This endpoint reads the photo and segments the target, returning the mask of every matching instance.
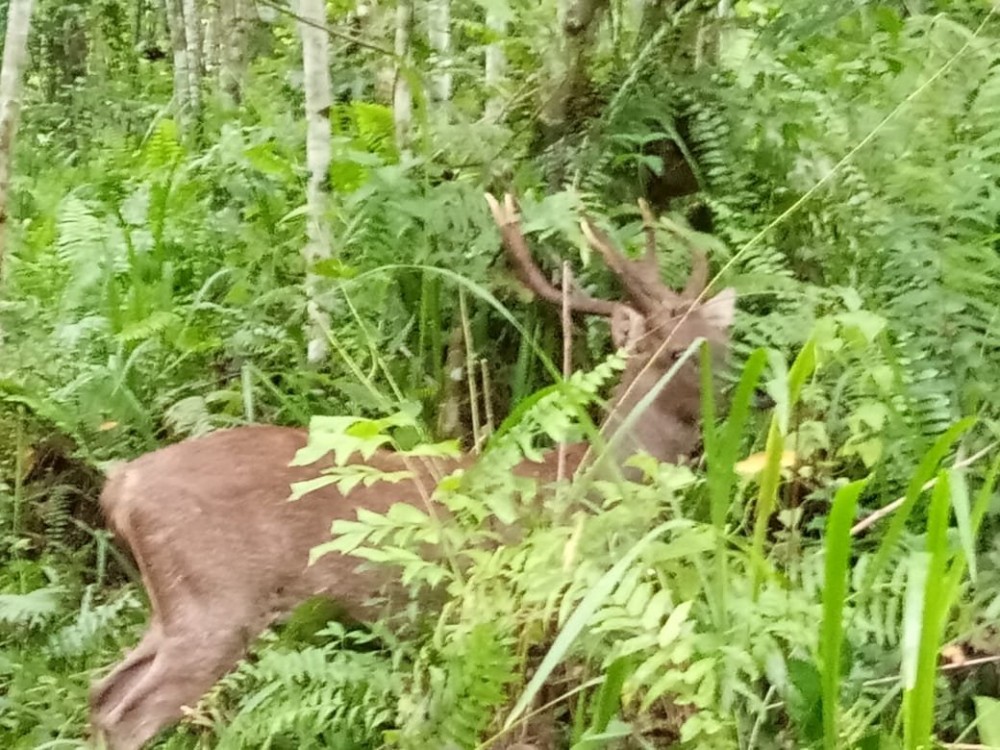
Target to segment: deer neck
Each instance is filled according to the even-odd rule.
[[[652,369],[642,372],[640,363],[635,364],[635,373],[631,362],[625,376],[614,392],[609,416],[602,430],[602,436],[608,442],[612,456],[619,464],[638,452],[644,452],[662,462],[675,463],[691,455],[698,447],[700,440],[700,392],[697,370],[682,369],[665,385],[658,382],[661,375]],[[657,394],[646,399],[657,387],[663,387]]]

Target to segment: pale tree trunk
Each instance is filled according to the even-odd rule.
[[[183,0],[182,4],[183,18],[183,25],[187,50],[188,68],[189,103],[192,110],[193,118],[197,124],[200,118],[201,100],[201,78],[202,70],[201,23],[196,0]]]
[[[170,35],[173,59],[174,98],[179,122],[185,123],[191,111],[190,99],[188,47],[186,41],[181,0],[164,0],[166,14]]]
[[[558,57],[550,61],[554,74],[554,84],[543,112],[543,118],[554,140],[563,134],[573,102],[584,94],[589,83],[586,66],[588,53],[593,41],[600,17],[608,4],[608,0],[573,0],[566,5],[561,21],[562,40],[556,51]]]
[[[408,151],[411,134],[413,105],[411,92],[407,76],[409,64],[410,37],[413,14],[412,0],[397,0],[395,24],[395,39],[394,50],[397,60],[393,90],[393,104],[395,131],[398,149],[404,154]]]
[[[428,0],[427,10],[428,34],[430,45],[435,54],[435,70],[431,79],[431,91],[434,101],[445,102],[451,100],[452,84],[453,78],[451,70],[451,0]]]
[[[501,41],[497,41],[488,45],[485,52],[485,82],[488,98],[485,109],[485,116],[488,121],[497,121],[501,116],[503,109],[503,99],[499,90],[505,75],[506,60]],[[486,25],[488,29],[502,39],[506,36],[507,24],[506,19],[507,9],[500,10],[495,3],[491,3],[486,12]]]
[[[23,70],[27,60],[27,42],[32,14],[33,0],[11,0],[8,6],[7,24],[0,78],[0,272],[2,268],[6,247],[6,236],[13,150],[19,117]]]
[[[233,106],[238,105],[242,99],[242,91],[247,60],[246,48],[248,32],[251,21],[251,9],[245,0],[218,0],[219,4],[220,47],[219,88]]]
[[[206,0],[206,21],[203,48],[204,70],[210,80],[217,77],[220,66],[220,56],[221,0]]]
[[[331,158],[331,129],[329,115],[332,104],[332,98],[329,62],[328,35],[321,29],[326,23],[326,9],[324,0],[299,0],[297,12],[304,20],[298,24],[302,44],[307,136],[306,146],[308,175],[307,192],[307,241],[303,249],[303,255],[307,265],[306,290],[310,329],[308,347],[308,360],[313,363],[323,360],[328,352],[328,337],[329,319],[319,302],[319,278],[311,272],[311,266],[317,261],[330,257],[328,230],[325,219],[328,174]]]
[[[351,20],[352,33],[358,38],[365,38],[368,34],[368,28],[372,22],[374,14],[374,3],[358,2],[350,16]],[[365,96],[365,91],[367,80],[367,76],[361,65],[355,65],[354,74],[351,86],[351,101],[361,101]]]

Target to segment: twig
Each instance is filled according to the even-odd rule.
[[[967,669],[972,669],[979,666],[1000,663],[1000,655],[970,659],[960,663],[952,663],[944,665],[938,667],[938,672],[945,673]],[[863,687],[875,687],[884,684],[888,684],[900,681],[903,677],[898,674],[894,675],[868,680],[863,683]]]
[[[303,17],[286,5],[272,0],[255,0],[301,23],[323,31],[332,37],[337,38],[384,55],[395,58],[395,52],[389,49],[318,22]]]
[[[853,526],[850,532],[851,536],[856,536],[886,516],[892,513],[904,504],[906,500],[905,495],[874,512]],[[965,459],[957,462],[953,465],[954,469],[965,468],[992,452],[1000,443],[995,442]],[[922,485],[921,492],[925,491],[936,485],[938,479],[934,478]]]
[[[571,374],[572,366],[572,326],[570,298],[572,283],[572,273],[569,261],[564,261],[562,271],[562,295],[561,318],[563,345],[563,353],[562,372],[564,381],[568,380]],[[562,482],[565,477],[566,465],[566,444],[563,440],[558,446],[557,463],[557,482]]]

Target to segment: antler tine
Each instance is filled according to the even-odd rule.
[[[516,205],[512,195],[507,193],[502,207],[493,195],[486,193],[485,197],[495,221],[501,232],[504,247],[519,280],[539,297],[552,304],[562,305],[563,292],[551,284],[535,263],[522,232]],[[614,302],[595,298],[575,290],[569,297],[569,305],[574,312],[594,314],[610,317],[620,305]]]
[[[691,246],[691,262],[692,264],[691,273],[681,295],[684,299],[691,300],[695,299],[705,290],[709,276],[709,268],[707,255],[702,250],[692,243]]]
[[[709,268],[707,255],[691,238],[685,231],[668,219],[666,219],[665,224],[672,234],[688,247],[691,255],[691,271],[680,297],[688,302],[696,298],[705,290],[709,277]]]
[[[587,218],[581,221],[581,228],[585,237],[592,248],[601,254],[609,268],[618,276],[626,292],[635,303],[646,312],[651,312],[676,294],[660,282],[658,273],[654,274],[647,273],[644,263],[637,263],[628,259],[614,244],[606,234],[591,223]]]

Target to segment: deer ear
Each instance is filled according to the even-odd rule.
[[[736,291],[732,287],[728,287],[701,305],[700,312],[707,322],[720,331],[725,331],[731,326],[735,315]]]

